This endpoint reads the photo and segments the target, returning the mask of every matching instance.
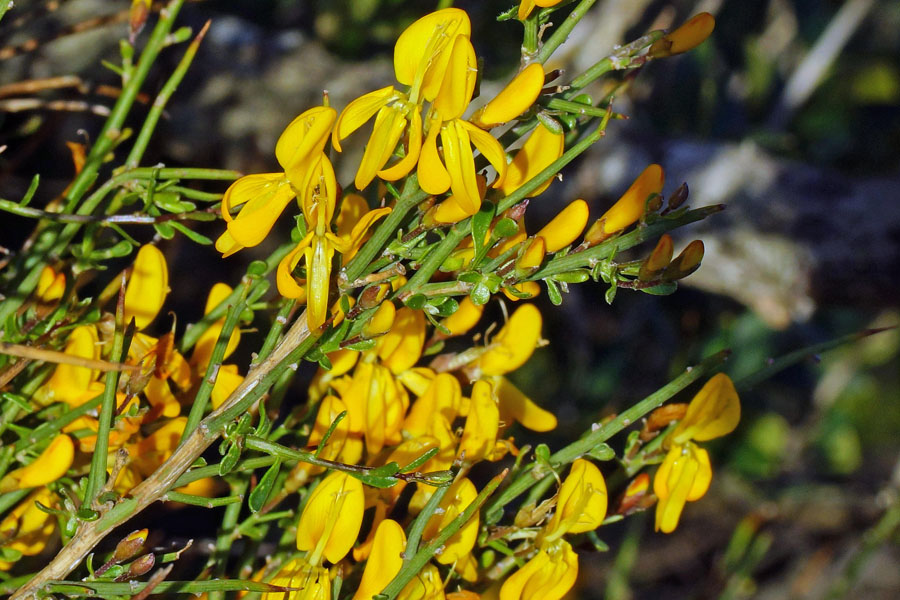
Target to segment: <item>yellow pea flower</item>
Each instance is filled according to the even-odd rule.
[[[441,575],[436,566],[428,563],[411,582],[409,582],[397,596],[397,600],[445,600],[443,581]]]
[[[65,402],[74,408],[93,397],[85,394],[96,378],[98,372],[92,369],[63,363],[58,365],[49,379],[35,392],[35,398],[40,404],[45,405],[55,402]],[[99,338],[95,325],[79,325],[70,332],[63,350],[65,354],[88,359],[95,360],[100,358]],[[101,387],[97,393],[103,392]]]
[[[481,128],[486,129],[510,121],[523,113],[535,103],[543,87],[545,78],[543,67],[540,63],[532,63],[519,72],[507,86],[494,98],[472,116],[469,121]]]
[[[327,393],[332,381],[340,377],[350,371],[355,365],[360,356],[360,352],[349,349],[343,349],[328,354],[328,357],[331,362],[331,370],[318,369],[308,388],[309,401],[313,402],[317,401]]]
[[[462,478],[452,484],[439,505],[439,509],[429,520],[423,533],[423,539],[430,540],[434,538],[474,501],[478,493],[474,484],[467,478]],[[435,556],[437,562],[445,565],[454,563],[470,553],[476,541],[479,525],[479,517],[476,512],[454,535],[449,538]]]
[[[563,482],[557,495],[557,510],[544,528],[542,535],[543,541],[550,542],[560,538],[564,534],[575,534],[595,530],[603,521],[607,512],[608,496],[605,481],[599,469],[593,463],[580,458],[573,461],[569,474]]]
[[[223,404],[234,391],[244,380],[244,376],[239,373],[238,365],[232,364],[225,364],[219,368],[213,388],[211,392],[211,403],[214,410]]]
[[[168,459],[180,443],[181,437],[187,423],[187,417],[177,417],[167,422],[137,444],[136,451],[131,464],[143,477],[149,476]]]
[[[404,422],[403,429],[412,436],[422,435],[430,431],[433,421],[437,416],[441,416],[449,423],[453,423],[459,412],[461,401],[461,388],[458,379],[449,373],[440,373],[433,378],[423,394],[414,402]]]
[[[350,434],[350,420],[348,414],[337,425],[322,450],[320,457],[327,460],[334,460],[349,464],[356,464],[362,458],[363,446],[362,440]],[[317,447],[332,424],[339,414],[347,410],[346,406],[337,396],[328,395],[321,401],[313,429],[307,442],[308,447]],[[314,465],[304,465],[303,467],[310,475],[322,472],[325,468]]]
[[[310,329],[315,330],[323,325],[327,317],[329,292],[333,257],[336,251],[345,254],[355,252],[370,226],[391,210],[386,208],[369,211],[355,224],[348,238],[342,238],[332,232],[331,225],[334,213],[338,188],[333,167],[324,153],[310,169],[309,185],[305,187],[301,196],[301,203],[308,233],[295,248],[282,259],[277,268],[276,277],[279,293],[288,298],[307,298],[307,322]],[[305,261],[307,274],[305,287],[299,285],[291,273],[302,257]]]
[[[542,264],[547,252],[546,242],[543,237],[537,236],[524,243],[515,262],[516,270],[526,273],[530,272],[538,268]]]
[[[296,541],[298,550],[308,552],[306,560],[311,566],[319,566],[323,557],[332,563],[337,563],[349,552],[356,540],[362,523],[365,499],[361,482],[345,473],[334,472],[321,481],[309,496],[298,523]]]
[[[38,487],[55,481],[64,475],[71,466],[74,458],[74,445],[70,437],[65,434],[58,434],[42,452],[31,463],[7,473],[0,481],[0,494],[16,490]]]
[[[474,49],[467,38],[459,36],[454,42],[444,79],[438,95],[434,101],[428,126],[428,132],[422,147],[418,170],[418,180],[423,191],[436,195],[451,189],[456,203],[466,216],[475,214],[482,203],[476,175],[472,144],[476,147],[497,171],[498,176],[492,187],[501,185],[506,175],[506,156],[500,143],[489,134],[470,123],[460,118],[471,99],[477,74],[477,64]],[[439,134],[443,151],[443,161],[437,147]]]
[[[501,423],[504,426],[508,426],[517,421],[524,427],[533,431],[542,432],[550,431],[556,428],[557,420],[553,414],[541,408],[517,388],[513,383],[503,376],[495,376],[488,378],[493,384],[497,397]]]
[[[124,299],[124,310],[126,324],[134,317],[136,329],[140,331],[147,327],[155,318],[160,310],[169,291],[168,280],[168,270],[164,255],[156,246],[148,244],[141,247],[136,256],[131,275],[126,287]]]
[[[476,364],[483,375],[501,375],[516,369],[527,361],[540,341],[542,319],[539,311],[533,304],[522,304],[512,315],[509,320],[493,339],[486,352],[480,356]]]
[[[535,7],[551,7],[558,4],[563,0],[521,0],[518,12],[518,20],[524,20],[529,16]]]
[[[486,380],[477,380],[474,385],[471,394],[471,402],[462,435],[457,452],[458,456],[464,456],[464,460],[471,465],[485,459],[490,460],[494,453],[499,427],[499,410],[493,396],[492,385]]]
[[[277,141],[275,151],[276,157],[284,172],[248,175],[237,180],[227,190],[222,201],[222,214],[227,224],[227,230],[216,240],[216,249],[226,257],[244,248],[257,245],[265,239],[278,217],[291,199],[304,193],[309,187],[317,185],[314,169],[321,156],[336,117],[336,111],[330,107],[320,106],[309,109],[294,119],[285,129]],[[244,205],[236,217],[231,217],[231,209],[240,205]]]
[[[655,474],[653,484],[654,492],[658,498],[655,522],[655,530],[670,533],[675,530],[686,502],[700,499],[708,490],[712,476],[712,469],[707,451],[690,442],[680,445],[673,445]]]
[[[740,419],[740,404],[737,392],[731,379],[723,373],[718,373],[708,380],[701,390],[692,399],[685,415],[671,435],[671,442],[677,445],[683,444],[690,440],[705,441],[724,436],[735,429]]]
[[[0,523],[0,547],[20,553],[25,556],[34,556],[40,553],[53,541],[57,523],[56,516],[39,509],[36,501],[48,507],[56,507],[58,500],[57,496],[47,488],[43,487],[33,492],[7,514]],[[0,560],[0,571],[8,571],[15,565],[16,561],[6,561]]]
[[[45,266],[42,270],[35,293],[40,302],[47,304],[60,300],[65,290],[66,282],[65,276],[62,272],[58,273],[50,266]]]
[[[534,281],[524,281],[512,285],[503,287],[502,291],[507,298],[508,299],[513,302],[517,302],[523,299],[530,299],[539,295],[540,291],[540,287],[538,283]],[[524,294],[524,298],[521,298],[513,294],[508,288],[513,288],[520,294]]]
[[[293,588],[291,592],[267,592],[262,594],[261,600],[331,600],[332,596],[331,592],[332,586],[328,569],[315,565],[310,564],[305,558],[297,558],[290,561],[281,568],[276,575],[269,583],[277,586]]]
[[[715,19],[711,14],[704,12],[696,15],[675,30],[653,43],[649,48],[648,55],[655,58],[667,57],[689,51],[697,46],[707,39],[715,27]]]
[[[580,198],[572,202],[561,211],[545,226],[535,235],[541,237],[545,240],[547,252],[554,253],[569,245],[579,237],[587,224],[589,211],[587,203]]]
[[[190,364],[202,371],[208,366],[213,350],[224,325],[225,316],[214,323],[201,335],[197,341],[190,359]],[[215,284],[208,294],[204,311],[204,315],[208,314],[229,296],[233,290],[229,285],[220,282]],[[240,340],[240,330],[235,326],[227,343],[223,360],[228,358],[236,348]]]
[[[420,358],[425,340],[426,319],[422,311],[414,310],[408,307],[397,309],[393,325],[390,331],[379,339],[376,347],[376,351],[382,365],[388,368],[392,373],[397,374],[412,368]]]
[[[638,221],[644,214],[648,198],[653,194],[659,194],[662,190],[665,179],[662,167],[657,164],[651,164],[641,173],[618,201],[591,226],[585,236],[585,242],[591,245],[598,243]]]
[[[353,596],[353,600],[371,600],[373,596],[381,592],[399,572],[403,564],[402,554],[406,546],[406,537],[402,527],[395,520],[385,519],[378,526],[375,533],[372,549],[367,560],[359,586]]]
[[[500,590],[499,600],[560,600],[574,585],[578,572],[577,556],[569,543],[563,540],[559,540],[545,548],[541,548],[538,553],[521,568],[506,579]]]
[[[396,314],[396,310],[394,305],[390,300],[385,300],[379,307],[363,328],[363,336],[370,338],[379,336],[388,332],[391,328]]]
[[[409,26],[400,36],[395,44],[394,57],[395,76],[400,83],[411,87],[406,94],[389,86],[365,95],[353,101],[342,111],[332,134],[332,144],[339,153],[342,149],[339,143],[375,115],[375,124],[355,178],[355,186],[360,190],[366,187],[376,175],[388,181],[400,179],[412,170],[419,158],[422,144],[422,105],[424,101],[434,101],[441,88],[456,38],[469,39],[471,24],[465,12],[459,9],[449,8],[426,15]],[[408,139],[405,156],[389,168],[384,168],[394,151],[403,134],[408,129]]]
[[[539,122],[538,125],[518,151],[508,167],[505,180],[499,187],[502,193],[507,196],[526,183],[556,160],[562,156],[564,149],[564,136],[562,132],[555,133]],[[526,196],[529,198],[537,196],[544,192],[549,186],[553,180],[552,176]]]
[[[476,325],[483,314],[485,305],[475,305],[467,295],[463,300],[460,301],[457,310],[453,314],[445,318],[440,324],[449,331],[449,337],[464,335]],[[447,334],[441,334],[441,338],[447,336]]]

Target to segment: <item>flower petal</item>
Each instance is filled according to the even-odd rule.
[[[391,167],[378,171],[378,176],[387,181],[395,181],[409,174],[418,161],[422,145],[422,118],[417,108],[411,111],[411,120],[408,137],[408,143],[405,156],[398,161]]]
[[[497,178],[491,186],[497,188],[504,182],[508,169],[508,165],[506,159],[506,155],[500,143],[490,134],[463,120],[460,124],[467,130],[471,142],[490,163],[497,172]]]
[[[564,148],[564,133],[555,133],[539,123],[536,128],[516,154],[508,167],[506,177],[500,187],[501,191],[507,196],[533,178],[557,159],[562,156]],[[554,178],[550,177],[525,197],[534,197],[545,191]]]
[[[393,153],[406,127],[407,121],[401,110],[393,106],[384,106],[377,114],[372,134],[367,144],[354,181],[357,190],[363,190],[388,161]]]
[[[137,254],[130,278],[126,287],[124,299],[124,309],[126,322],[134,318],[137,330],[142,330],[153,321],[161,308],[169,291],[168,280],[168,271],[165,258],[161,251],[154,245],[148,244],[141,247]]]
[[[543,67],[540,63],[532,63],[515,76],[511,82],[493,99],[474,114],[470,120],[474,124],[484,129],[510,121],[523,113],[531,107],[537,99],[543,87],[545,77]]]
[[[435,195],[444,193],[450,188],[451,182],[450,175],[443,163],[437,149],[437,137],[441,129],[440,120],[432,120],[429,124],[429,128],[422,148],[418,164],[417,175],[419,184],[422,190],[429,194]]]
[[[334,108],[323,106],[318,106],[310,109],[297,116],[285,129],[277,141],[275,151],[276,157],[280,165],[287,171],[295,168],[301,164],[307,163],[316,156],[321,154],[334,124],[337,114]]]
[[[253,247],[262,242],[269,233],[286,206],[295,195],[284,174],[262,174],[243,177],[230,186],[223,200],[223,215],[228,214],[225,199],[228,199],[228,207],[243,203],[243,208],[235,218],[227,218],[227,230],[233,240],[243,247]]]
[[[580,198],[571,203],[558,214],[544,227],[536,235],[544,238],[547,252],[556,252],[575,241],[581,234],[587,224],[589,212],[587,203]]]
[[[476,179],[474,158],[467,129],[457,119],[444,124],[441,128],[441,138],[445,161],[451,182],[451,189],[461,207],[470,214],[477,212],[481,204],[481,200]]]
[[[339,152],[343,151],[339,142],[346,138],[367,121],[394,98],[394,86],[388,86],[360,96],[349,103],[341,113],[332,131],[332,146]]]
[[[459,35],[454,39],[450,52],[450,57],[441,84],[440,89],[433,102],[433,107],[440,115],[443,120],[447,121],[461,117],[468,105],[473,94],[478,72],[477,67],[477,60],[473,46],[467,37]]]
[[[297,264],[302,256],[304,251],[309,244],[314,234],[311,232],[291,251],[280,261],[276,271],[276,280],[279,293],[286,298],[304,299],[306,294],[306,288],[298,284],[292,273]]]
[[[422,96],[429,101],[434,99],[440,87],[450,55],[448,51],[449,44],[459,35],[469,37],[471,33],[471,24],[468,16],[463,10],[456,8],[446,8],[428,14],[414,22],[399,36],[394,49],[394,68],[396,79],[404,85],[413,86],[418,78],[421,85]]]

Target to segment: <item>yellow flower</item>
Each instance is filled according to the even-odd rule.
[[[473,483],[467,478],[462,478],[452,484],[439,505],[439,510],[434,513],[426,525],[423,535],[423,539],[430,540],[434,538],[474,501],[478,492]],[[436,554],[435,558],[438,563],[446,565],[455,563],[470,553],[474,545],[478,534],[479,522],[478,514],[476,512],[455,534],[450,537]]]
[[[28,464],[12,471],[3,476],[0,480],[0,494],[16,490],[38,487],[52,482],[63,476],[71,466],[74,458],[74,445],[70,437],[65,434],[58,434],[42,452],[38,457]]]
[[[595,530],[603,521],[606,514],[608,499],[606,484],[601,472],[594,464],[584,459],[579,458],[573,461],[569,474],[564,481],[557,495],[557,504],[556,511],[542,532],[543,542],[551,542],[568,533],[575,534]]]
[[[46,405],[55,402],[64,402],[73,407],[80,405],[93,397],[85,393],[97,377],[97,371],[86,367],[77,366],[63,363],[58,365],[49,379],[35,392],[35,399],[41,404]],[[100,358],[99,338],[95,325],[79,325],[70,332],[63,350],[65,354],[88,359],[95,360]],[[94,395],[102,393],[102,386]]]
[[[512,315],[509,320],[492,340],[485,353],[481,355],[476,364],[482,375],[501,375],[516,369],[527,361],[540,341],[542,319],[539,311],[533,304],[522,304]]]
[[[671,435],[671,441],[675,444],[683,444],[689,440],[706,441],[726,435],[735,429],[740,419],[740,404],[737,392],[731,379],[723,373],[718,373],[712,377],[694,397],[688,406],[686,414]]]
[[[520,569],[507,578],[500,589],[499,600],[560,600],[574,585],[578,572],[577,556],[569,543],[563,540],[558,541],[543,548]]]
[[[464,456],[465,463],[472,464],[485,459],[489,460],[493,457],[499,428],[499,410],[493,396],[492,386],[488,381],[479,380],[474,383],[471,395],[471,404],[457,452],[457,456]]]
[[[54,302],[61,299],[66,287],[66,279],[63,273],[57,273],[51,266],[45,266],[42,271],[35,292],[39,302],[47,304]]]
[[[348,236],[343,238],[332,232],[332,221],[335,209],[338,188],[333,167],[324,153],[310,169],[309,185],[305,187],[301,196],[303,215],[308,233],[295,248],[282,259],[277,268],[276,277],[279,293],[288,298],[307,298],[307,324],[312,331],[323,325],[327,317],[332,261],[336,251],[346,255],[355,252],[372,224],[391,210],[386,208],[369,211],[353,226]],[[302,287],[296,281],[292,273],[301,258],[306,262],[306,286]]]
[[[545,239],[546,252],[552,253],[557,252],[575,241],[581,234],[587,224],[589,211],[587,203],[581,199],[577,199],[569,204],[561,211],[544,227],[535,236]]]
[[[310,187],[319,184],[314,168],[323,155],[323,149],[336,118],[336,111],[330,107],[320,106],[307,110],[292,121],[280,136],[275,149],[276,158],[285,172],[249,175],[236,180],[226,192],[222,201],[222,213],[228,227],[216,242],[216,249],[226,257],[244,248],[258,245],[268,234],[278,217],[292,198],[304,194]],[[236,218],[231,216],[232,208],[244,204]]]
[[[674,531],[679,521],[685,502],[698,500],[707,492],[711,481],[712,473],[708,452],[691,442],[680,445],[673,445],[657,471],[653,483],[653,488],[658,500],[656,511],[655,530],[667,533]]]
[[[502,193],[507,196],[529,181],[563,155],[565,138],[562,132],[555,133],[540,123],[538,125],[518,151],[508,167],[505,179],[499,187]],[[529,198],[537,196],[545,191],[553,179],[552,175],[534,190],[525,197]]]
[[[426,137],[422,147],[417,173],[420,186],[427,193],[437,195],[451,189],[456,203],[465,216],[476,214],[481,204],[481,196],[476,175],[472,145],[474,145],[496,170],[498,176],[492,187],[499,187],[505,178],[507,169],[506,156],[500,143],[489,134],[461,118],[472,96],[477,74],[477,63],[474,50],[468,39],[459,36],[453,45],[447,70],[441,89],[433,104]],[[443,161],[437,147],[439,134],[443,151]]]
[[[334,472],[321,481],[312,492],[307,500],[297,527],[297,549],[308,552],[306,559],[311,566],[319,566],[323,557],[332,563],[338,563],[349,551],[355,542],[361,528],[364,506],[364,496],[361,482],[345,473]]]
[[[54,538],[57,522],[57,517],[38,508],[37,501],[45,506],[53,508],[58,504],[57,496],[47,488],[44,487],[33,492],[7,514],[0,523],[0,546],[5,550],[9,550],[20,553],[25,556],[34,556],[42,552]],[[0,560],[0,571],[9,571],[17,562]]]
[[[483,313],[485,305],[475,305],[468,296],[459,302],[457,310],[451,315],[442,321],[441,325],[449,331],[449,336],[455,336],[464,335],[477,324]]]
[[[518,12],[518,20],[525,20],[531,13],[535,6],[540,7],[551,7],[558,4],[563,0],[521,0]]]
[[[341,152],[340,142],[375,115],[375,124],[355,178],[355,186],[360,190],[366,187],[376,175],[388,181],[400,179],[409,173],[418,162],[422,141],[422,105],[424,101],[434,101],[441,88],[450,58],[451,51],[457,38],[468,40],[472,26],[465,11],[449,7],[424,16],[408,27],[396,41],[394,53],[394,68],[397,81],[411,87],[407,93],[396,90],[392,85],[372,92],[354,100],[342,111],[332,135],[332,143],[337,151]],[[404,133],[409,130],[405,156],[389,168],[384,168]]]
[[[372,549],[367,560],[363,574],[357,590],[353,596],[353,600],[370,600],[375,595],[381,592],[399,572],[403,564],[402,554],[406,546],[406,537],[402,527],[395,520],[385,519],[378,526],[375,533]]]
[[[509,84],[493,99],[475,113],[469,120],[473,124],[485,129],[507,122],[519,116],[532,106],[537,99],[543,87],[545,77],[542,65],[538,63],[532,63],[519,72]]]
[[[339,461],[348,464],[356,464],[362,457],[363,446],[361,438],[350,435],[350,420],[348,415],[343,418],[335,428],[322,450],[320,458]],[[330,427],[339,414],[347,410],[346,406],[337,396],[328,395],[321,401],[313,429],[306,445],[315,448],[319,444]],[[323,471],[323,467],[312,465],[304,465],[305,470],[310,474],[316,474]]]
[[[449,373],[441,373],[434,377],[424,392],[413,404],[404,422],[403,429],[412,436],[422,435],[430,432],[434,420],[438,417],[442,417],[449,423],[453,423],[459,412],[461,401],[461,388],[458,379]]]
[[[177,417],[167,422],[148,436],[136,444],[135,451],[131,465],[141,476],[146,477],[150,475],[169,458],[179,444],[187,422],[187,417]]]
[[[416,576],[413,580],[409,582],[397,596],[397,600],[445,600],[443,581],[441,575],[436,566],[428,563]]]
[[[686,52],[696,47],[708,38],[715,26],[715,19],[711,14],[704,12],[696,15],[672,32],[652,44],[648,52],[649,56],[656,58],[666,57]]]
[[[225,317],[223,317],[208,327],[197,341],[190,359],[190,364],[199,370],[204,371],[209,363],[213,350],[224,325]],[[220,282],[215,284],[208,294],[204,311],[204,316],[208,314],[229,296],[233,290],[229,285]],[[228,358],[236,348],[240,340],[240,330],[236,327],[232,332],[227,343],[223,360]]]
[[[651,164],[642,172],[618,201],[591,226],[585,236],[585,242],[591,245],[596,244],[631,225],[643,217],[649,197],[662,191],[665,179],[662,167],[657,164]]]
[[[516,421],[526,428],[538,432],[544,432],[554,430],[557,424],[557,419],[553,414],[541,408],[517,388],[513,383],[503,376],[494,376],[487,378],[493,383],[494,391],[497,395],[501,424],[508,426]]]
[[[156,246],[148,244],[141,247],[137,254],[125,292],[124,303],[124,311],[126,324],[134,317],[136,330],[144,330],[154,320],[162,306],[169,291],[168,282],[168,271],[165,257]]]
[[[281,568],[273,579],[269,582],[273,585],[291,588],[296,588],[288,592],[266,592],[261,595],[262,600],[331,600],[331,594],[332,586],[328,569],[312,565],[303,558],[297,558],[290,561]]]

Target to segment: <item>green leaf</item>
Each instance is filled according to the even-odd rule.
[[[257,486],[250,492],[248,500],[248,506],[253,513],[259,512],[265,505],[270,496],[279,473],[281,465],[281,460],[276,458],[275,462],[268,468],[260,480]]]
[[[590,450],[587,455],[599,461],[608,461],[614,459],[616,455],[614,450],[606,443],[601,443]]]
[[[559,273],[552,276],[553,280],[566,283],[581,283],[587,281],[590,277],[590,272],[585,269],[579,269],[563,273]]]
[[[544,279],[548,292],[548,296],[552,304],[559,306],[562,302],[562,296],[558,286],[553,280],[548,278],[549,279]]]
[[[425,305],[428,299],[424,294],[415,294],[406,299],[407,300],[403,303],[408,307],[415,310],[421,310]]]
[[[499,239],[502,238],[506,238],[514,236],[518,231],[518,224],[512,219],[507,217],[499,220],[495,225],[493,231],[493,235]]]
[[[678,286],[677,282],[667,282],[655,286],[644,288],[640,288],[642,292],[652,295],[661,296],[669,295],[675,292]]]
[[[605,293],[605,300],[610,306],[613,302],[616,295],[617,290],[617,286],[614,282],[607,290]]]
[[[494,204],[488,201],[484,201],[476,214],[472,216],[471,223],[471,231],[476,255],[479,255],[484,246],[484,241],[486,237],[495,213],[496,208]]]
[[[479,282],[472,289],[469,295],[473,303],[478,306],[486,304],[490,300],[491,292],[489,288],[483,283]]]
[[[181,223],[174,221],[170,223],[171,227],[180,232],[192,241],[201,245],[212,245],[213,241],[206,236],[192,230]]]
[[[370,339],[354,343],[346,346],[346,348],[357,351],[362,351],[369,350],[375,347],[376,343],[376,339]]]
[[[241,447],[237,444],[232,442],[228,447],[222,460],[219,464],[218,472],[220,477],[229,473],[233,470],[241,456]]]
[[[162,222],[154,223],[153,226],[157,233],[163,238],[169,240],[173,238],[175,234],[175,230],[173,228],[170,223]]]
[[[347,415],[348,411],[345,410],[338,414],[333,421],[319,443],[315,452],[315,457],[319,457],[322,451],[338,425]]]

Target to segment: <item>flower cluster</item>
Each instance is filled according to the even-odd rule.
[[[591,144],[578,145],[580,135],[598,141],[614,113],[573,89],[544,87],[558,77],[525,52],[526,64],[492,100],[474,106],[479,68],[467,13],[449,7],[426,15],[401,32],[394,49],[395,84],[364,94],[338,112],[328,100],[300,114],[284,129],[273,151],[281,171],[246,175],[235,180],[220,199],[225,228],[214,245],[223,258],[262,243],[293,200],[299,210],[291,243],[250,267],[238,290],[219,282],[209,290],[202,320],[179,337],[176,321],[160,335],[158,318],[169,292],[169,266],[157,243],[124,242],[138,248],[133,263],[95,298],[87,298],[62,268],[44,267],[30,296],[28,315],[37,323],[51,322],[44,337],[53,367],[30,373],[28,401],[51,417],[52,425],[16,428],[15,465],[0,477],[0,494],[18,494],[0,523],[0,570],[10,570],[22,556],[34,556],[100,518],[112,523],[131,496],[145,500],[149,484],[165,480],[167,488],[152,498],[230,506],[205,577],[225,574],[226,546],[241,537],[265,543],[282,534],[264,562],[249,543],[239,571],[264,598],[327,599],[342,585],[353,585],[352,599],[367,600],[385,591],[400,599],[561,599],[574,587],[579,570],[578,543],[608,522],[609,494],[625,493],[614,517],[651,506],[647,465],[661,463],[655,475],[656,530],[673,532],[686,502],[699,499],[711,484],[710,457],[698,444],[733,431],[741,415],[737,392],[725,374],[712,377],[689,405],[670,405],[653,416],[648,440],[632,443],[622,464],[639,476],[623,491],[600,471],[615,456],[597,424],[563,454],[516,442],[516,426],[538,433],[555,430],[558,418],[513,384],[514,373],[542,346],[543,315],[532,299],[543,291],[557,305],[568,285],[591,279],[609,284],[608,302],[619,287],[665,295],[701,264],[704,245],[695,240],[676,256],[668,230],[706,215],[687,211],[684,185],[664,200],[664,168],[649,164],[618,200],[592,221],[588,200],[575,198],[539,227],[533,227],[526,208],[549,189],[563,165]],[[658,31],[633,48],[622,69],[685,51],[710,34],[713,18],[701,15],[667,36]],[[84,581],[105,583],[144,575],[153,565],[153,552],[139,557],[149,532],[140,530],[122,540],[107,562]],[[236,324],[273,306],[279,311],[248,371],[226,362],[244,341]],[[374,121],[350,192],[339,185],[332,159],[367,122]],[[560,0],[529,0],[521,2],[517,17],[535,32]],[[507,489],[535,491],[506,522],[514,497],[492,496],[510,469],[516,479]],[[291,385],[302,358],[320,365],[299,402]],[[653,239],[657,244],[646,257],[622,262],[616,255]],[[208,466],[202,452],[220,435],[221,462]],[[266,273],[272,273],[279,293],[266,300]],[[188,486],[165,471],[179,464]],[[486,483],[484,473],[501,467],[509,467]],[[497,504],[482,512],[489,497]]]

